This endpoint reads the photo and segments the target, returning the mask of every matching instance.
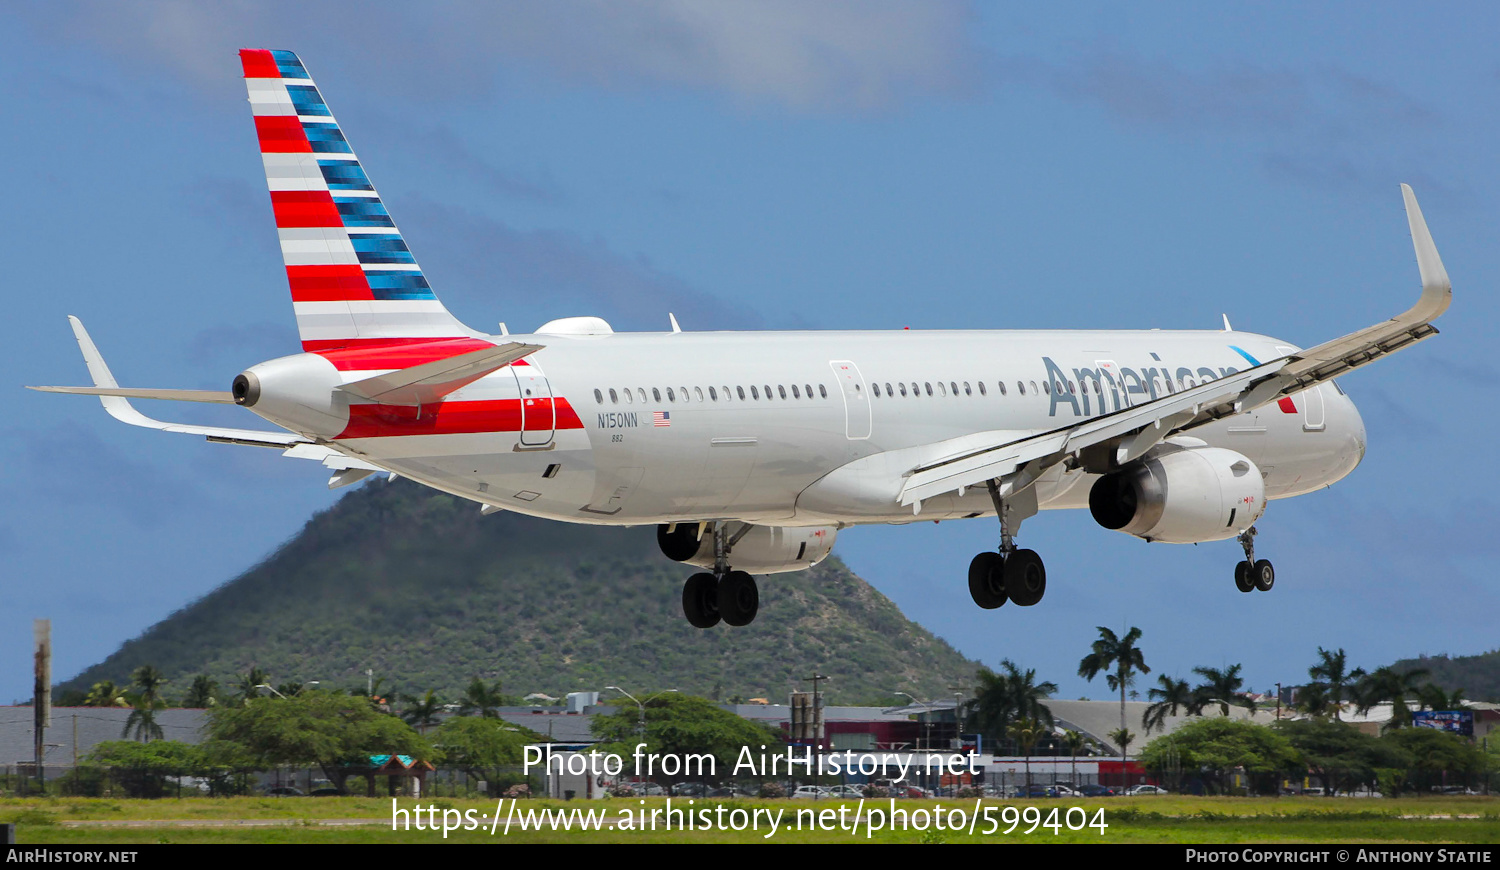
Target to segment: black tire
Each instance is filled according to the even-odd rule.
[[[976,605],[985,609],[995,609],[1004,605],[1008,599],[1004,585],[1002,556],[994,552],[981,552],[971,561],[968,574],[969,590]]]
[[[1005,560],[1003,568],[1004,587],[1009,599],[1019,606],[1027,607],[1037,604],[1044,596],[1046,585],[1046,573],[1042,559],[1035,551],[1027,549],[1013,551]]]
[[[718,613],[727,625],[739,627],[750,624],[757,614],[759,601],[757,584],[754,578],[746,572],[732,571],[718,582]]]
[[[1256,589],[1262,591],[1269,591],[1273,588],[1275,580],[1275,573],[1271,562],[1267,560],[1257,560],[1250,572]]]
[[[1252,567],[1250,562],[1242,560],[1235,565],[1235,584],[1237,589],[1243,593],[1247,593],[1252,591],[1256,588],[1251,575]]]
[[[718,607],[718,580],[710,573],[699,573],[691,576],[684,585],[682,600],[684,614],[691,625],[698,628],[706,629],[718,624],[721,618]]]
[[[682,562],[694,557],[703,546],[705,540],[710,540],[711,536],[707,531],[701,540],[698,536],[698,523],[678,523],[672,531],[668,532],[669,525],[665,524],[658,525],[657,532],[658,545],[662,553],[668,558],[678,562]]]

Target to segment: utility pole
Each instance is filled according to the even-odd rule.
[[[33,697],[34,719],[34,756],[39,793],[45,793],[45,784],[43,764],[45,754],[44,733],[50,719],[51,706],[50,683],[51,656],[50,639],[50,620],[37,618],[34,622],[35,650],[34,661],[34,692]]]

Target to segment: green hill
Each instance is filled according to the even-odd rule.
[[[976,664],[902,615],[895,605],[832,557],[814,570],[761,578],[761,611],[751,627],[693,630],[680,614],[681,584],[691,570],[659,555],[652,526],[630,529],[570,525],[503,513],[481,516],[475,504],[402,481],[366,484],[310,520],[302,531],[261,564],[159,623],[59,688],[84,690],[103,678],[125,683],[132,668],[152,663],[170,679],[169,696],[184,693],[194,674],[208,673],[226,689],[254,665],[268,671],[273,682],[320,680],[325,687],[363,687],[367,667],[391,690],[414,694],[431,689],[452,700],[472,678],[500,679],[508,695],[596,690],[617,684],[636,694],[671,689],[709,696],[783,699],[815,671],[831,677],[824,685],[829,704],[891,698],[896,689],[927,697],[947,697],[949,685],[971,683]]]
[[[1466,699],[1500,703],[1500,648],[1486,653],[1467,656],[1454,656],[1442,655],[1400,660],[1391,665],[1396,670],[1402,672],[1418,669],[1425,669],[1430,672],[1423,682],[1433,682],[1450,692],[1463,688]]]

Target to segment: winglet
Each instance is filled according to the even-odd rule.
[[[90,376],[97,388],[118,388],[118,384],[93,341],[78,317],[68,314],[68,319],[81,350]],[[159,422],[140,413],[126,398],[117,396],[99,396],[105,410],[113,417],[127,424],[160,429]]]
[[[1428,320],[1435,318],[1446,310],[1451,302],[1451,283],[1411,187],[1403,183],[1401,187],[1411,234],[1422,282],[1423,292],[1417,306]]]

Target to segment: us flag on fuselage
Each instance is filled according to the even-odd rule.
[[[658,427],[670,427],[670,412],[661,411],[657,411],[653,413],[653,426]]]

